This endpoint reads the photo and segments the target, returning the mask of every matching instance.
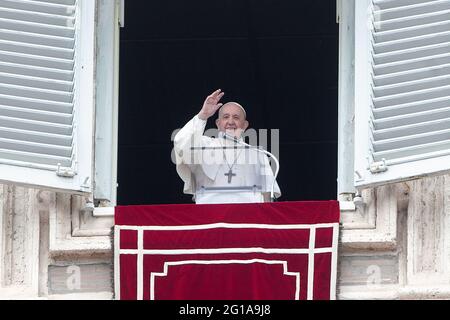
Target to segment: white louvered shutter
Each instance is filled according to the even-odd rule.
[[[355,136],[355,183],[357,187],[371,186],[408,179],[429,174],[443,172],[450,169],[450,0],[356,0],[355,16]]]
[[[0,0],[0,181],[78,192],[91,192],[92,184],[93,106],[94,96],[93,92],[94,36],[95,0]]]

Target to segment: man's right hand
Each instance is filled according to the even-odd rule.
[[[218,89],[206,98],[203,105],[201,110],[198,115],[199,119],[206,120],[217,112],[217,110],[224,104],[220,103],[219,104],[220,99],[224,96],[224,92],[221,92],[221,89]]]

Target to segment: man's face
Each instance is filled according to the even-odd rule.
[[[239,138],[241,135],[247,128],[249,124],[245,117],[243,110],[237,105],[232,103],[223,105],[219,112],[219,116],[216,122],[217,127],[219,131],[224,132],[232,136]]]

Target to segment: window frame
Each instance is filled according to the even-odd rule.
[[[120,28],[123,24],[120,19],[123,14],[123,0],[102,0],[98,1],[97,16],[97,30],[96,35],[97,39],[96,80],[96,115],[95,120],[96,124],[95,137],[95,161],[94,166],[95,184],[94,188],[93,199],[101,201],[102,205],[111,206],[115,206],[117,201],[117,173],[118,151],[118,107],[119,77],[119,58]]]
[[[338,182],[338,199],[344,207],[354,210],[354,206],[352,200],[352,196],[355,192],[353,174],[354,176],[354,115],[355,111],[354,98],[354,57],[355,53],[354,38],[354,10],[355,0],[337,0],[337,23],[339,23],[339,67],[338,90]]]

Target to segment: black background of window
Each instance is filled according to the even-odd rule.
[[[337,189],[337,129],[338,27],[335,16],[335,1],[300,0],[181,0],[137,1],[125,1],[125,28],[121,28],[120,55],[119,139],[118,174],[118,205],[170,203],[191,203],[191,196],[182,193],[183,185],[171,160],[172,142],[170,138],[173,130],[181,127],[199,111],[206,96],[219,87],[225,91],[224,101],[238,101],[246,108],[251,128],[272,128],[280,130],[280,156],[281,168],[278,179],[282,192],[281,201],[336,199]],[[209,119],[208,127],[214,126],[214,119]]]

